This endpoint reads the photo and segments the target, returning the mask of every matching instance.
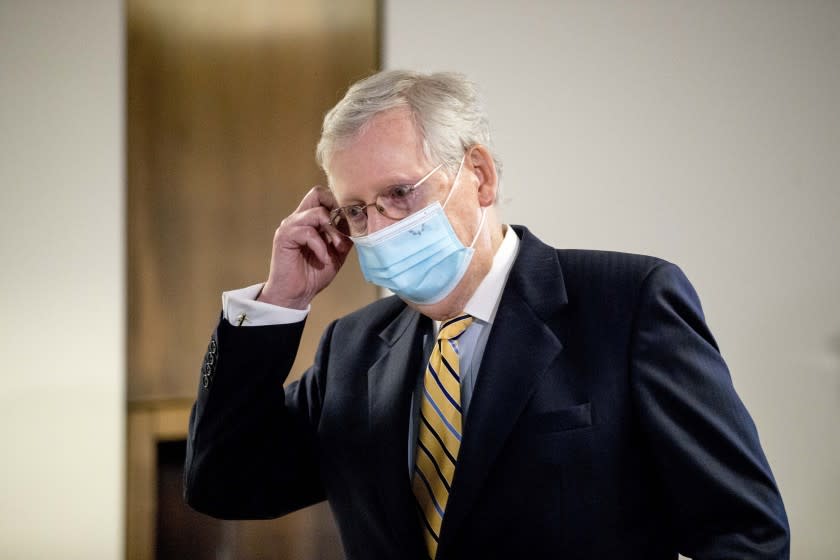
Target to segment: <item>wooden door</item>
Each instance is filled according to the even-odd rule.
[[[371,0],[128,0],[127,90],[128,202],[128,394],[130,401],[194,396],[205,346],[220,311],[220,292],[262,281],[267,277],[273,232],[309,188],[324,181],[313,157],[323,115],[342,95],[349,84],[377,68],[376,3]],[[352,257],[335,282],[317,298],[295,370],[299,374],[313,354],[315,342],[328,321],[374,299],[376,291],[364,282]]]
[[[161,442],[177,441],[186,434],[185,414],[196,392],[203,353],[220,311],[220,292],[262,281],[267,277],[273,232],[311,186],[325,181],[313,158],[323,115],[341,97],[349,84],[379,68],[376,0],[126,0],[126,92],[128,264],[127,407],[129,418],[127,541],[130,558],[150,558],[154,553],[159,481],[172,480],[170,459],[165,472],[156,472]],[[316,534],[338,546],[327,508],[321,507],[271,523],[223,525],[217,532],[240,550],[234,557],[329,557],[329,553],[310,542]],[[334,283],[316,298],[291,378],[297,377],[310,362],[321,332],[329,321],[375,299],[375,289],[364,282],[352,255]],[[260,545],[273,552],[258,552]]]

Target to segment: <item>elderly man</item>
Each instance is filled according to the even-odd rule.
[[[751,419],[735,392],[692,286],[676,266],[655,258],[621,253],[553,249],[523,227],[502,224],[494,207],[499,187],[499,165],[492,150],[488,123],[473,86],[460,75],[388,71],[357,82],[325,117],[317,155],[329,181],[329,189],[313,188],[276,231],[267,282],[223,295],[223,316],[211,340],[190,425],[185,481],[185,497],[193,508],[221,518],[273,518],[328,498],[349,559],[440,558],[574,558],[673,559],[680,553],[693,558],[788,558],[789,540],[785,511]],[[312,366],[298,382],[282,387],[294,360],[307,311],[316,294],[330,283],[354,245],[366,279],[395,293],[334,322],[324,334]]]

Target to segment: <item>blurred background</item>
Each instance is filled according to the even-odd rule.
[[[380,68],[460,71],[482,86],[504,169],[500,207],[504,221],[528,225],[542,239],[559,247],[599,248],[653,254],[678,263],[693,281],[740,394],[753,416],[791,519],[794,559],[836,559],[840,545],[840,255],[840,2],[746,0],[601,2],[567,1],[250,0],[0,1],[0,437],[9,443],[0,463],[0,558],[341,558],[340,544],[326,504],[272,522],[222,523],[186,510],[179,497],[186,419],[209,335],[218,317],[221,291],[261,281],[267,273],[272,232],[309,188],[323,179],[312,157],[323,114],[353,81]],[[336,283],[315,304],[295,374],[303,370],[325,322],[376,297],[351,258]]]

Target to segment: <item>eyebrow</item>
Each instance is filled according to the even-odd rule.
[[[346,202],[342,202],[336,196],[336,201],[340,207],[349,206],[353,206],[359,204],[367,204],[368,202],[358,197],[349,197]],[[407,181],[399,181],[397,182],[392,182],[386,186],[375,191],[376,196],[381,194],[396,186],[409,185],[413,186],[417,182]]]
[[[415,186],[428,180],[440,167],[440,165],[430,172],[418,179],[409,179],[405,180],[401,179],[389,179],[386,186],[375,191],[377,196],[392,188],[399,186]],[[360,198],[352,197],[348,198],[346,202],[340,202],[336,196],[336,199],[339,207],[350,206],[358,204],[366,204],[368,203]]]

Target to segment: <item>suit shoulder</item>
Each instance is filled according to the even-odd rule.
[[[400,313],[405,309],[406,304],[396,296],[392,296],[384,298],[378,299],[369,304],[338,319],[335,328],[348,329],[352,331],[366,330],[378,332],[386,327]]]
[[[614,281],[619,280],[641,282],[655,270],[662,268],[678,268],[674,264],[657,257],[646,255],[603,250],[567,249],[556,249],[558,259],[564,271],[564,275],[589,279],[596,277],[606,277]]]
[[[655,290],[664,286],[682,285],[690,289],[690,284],[680,268],[676,265],[659,257],[613,251],[568,249],[559,249],[557,253],[569,294],[584,298],[592,297],[612,305],[617,301],[627,302],[636,301],[644,291],[651,289]]]

